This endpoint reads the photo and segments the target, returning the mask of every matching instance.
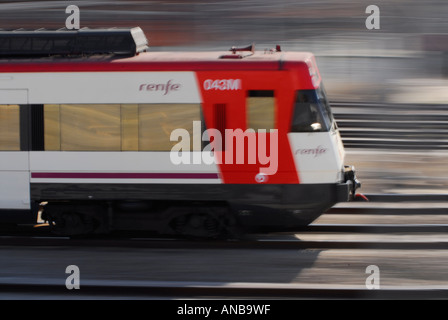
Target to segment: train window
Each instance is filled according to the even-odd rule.
[[[291,128],[291,132],[313,132],[328,131],[331,126],[332,119],[331,112],[328,105],[321,95],[324,93],[319,93],[315,90],[299,90],[297,93],[292,124]]]
[[[323,117],[326,123],[328,128],[332,128],[331,127],[334,121],[334,118],[327,97],[326,92],[324,88],[323,83],[321,83],[320,87],[316,90],[318,101],[321,107]]]
[[[20,151],[20,109],[18,105],[0,105],[0,150],[9,151]]]
[[[247,98],[247,127],[255,130],[264,129],[268,130],[275,128],[275,102],[274,91],[270,90],[249,90]]]
[[[139,117],[139,106],[136,104],[131,104],[129,105],[121,105],[121,149],[123,151],[139,151]]]
[[[121,150],[120,109],[120,105],[60,105],[60,136],[61,150],[72,151],[117,151]]]
[[[61,142],[60,131],[60,105],[44,105],[44,140],[45,150],[52,151],[61,150],[61,145],[60,140]]]
[[[170,141],[171,132],[176,129],[180,128],[185,129],[190,133],[190,150],[196,151],[200,151],[201,144],[198,144],[199,149],[193,150],[193,141],[197,139],[201,141],[201,132],[193,132],[193,121],[201,121],[201,113],[199,104],[147,104],[143,105],[139,105],[139,150],[156,151],[169,151],[179,142],[175,141]],[[195,134],[200,136],[193,136]]]
[[[192,150],[194,138],[201,142],[201,135],[205,128],[193,131],[193,121],[201,121],[201,110],[199,104],[113,104],[109,105],[44,105],[44,130],[45,150],[84,151],[170,151],[177,142],[170,141],[171,131],[180,128],[186,129],[190,134],[190,145]],[[194,144],[199,152],[202,144]]]

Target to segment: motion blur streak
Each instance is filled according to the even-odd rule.
[[[388,113],[388,105],[402,105],[393,111],[394,121],[402,114],[408,117],[422,111],[425,117],[431,116],[446,115],[448,111],[448,36],[447,29],[448,4],[445,0],[413,1],[394,0],[377,3],[369,1],[347,0],[335,2],[328,0],[305,1],[301,0],[282,0],[271,2],[260,0],[230,1],[101,1],[28,1],[0,3],[0,28],[8,29],[25,28],[31,29],[44,28],[55,29],[64,27],[67,16],[65,9],[68,4],[78,5],[81,12],[81,27],[105,27],[140,26],[148,37],[152,51],[171,51],[226,50],[232,46],[246,45],[255,42],[258,50],[274,48],[278,43],[285,51],[310,51],[316,55],[329,97],[331,102],[349,102],[357,104],[357,108],[347,112],[342,105],[334,111],[337,121],[340,112],[361,115],[368,115],[370,123],[367,132],[373,131],[375,151],[380,146],[387,146],[386,151],[390,156],[395,151],[405,149],[409,153],[405,158],[411,160],[413,151],[422,152],[422,148],[412,148],[426,143],[428,134],[439,137],[423,150],[426,160],[431,154],[432,150],[443,151],[442,136],[448,125],[444,116],[437,122],[416,128],[408,127],[404,130],[384,130],[384,125],[375,129],[372,125],[384,123]],[[350,130],[358,132],[367,126],[358,127],[362,121],[341,123],[341,132],[346,132],[345,136],[350,160],[359,168],[360,176],[364,183],[364,192],[371,190],[369,177],[381,171],[389,181],[395,181],[396,171],[392,165],[390,175],[385,173],[384,163],[367,164],[350,151],[350,147],[361,144],[347,136]],[[377,30],[367,30],[365,22],[369,15],[364,12],[371,3],[380,8],[381,29]],[[426,179],[428,169],[423,174],[415,165],[422,156],[416,156],[407,170],[406,165],[400,170],[404,175],[400,181],[405,181],[407,177]],[[413,191],[447,192],[446,183],[430,183],[426,181]],[[363,103],[381,103],[384,107],[379,112],[370,105],[363,109]],[[432,174],[442,182],[447,175],[444,171]],[[369,141],[358,136],[358,141],[362,141],[362,147],[370,148]],[[437,106],[435,111],[427,105]],[[382,118],[374,118],[378,114],[382,114]],[[389,139],[397,140],[391,145]],[[407,110],[406,105],[414,105]]]
[[[283,0],[272,2],[261,0],[229,1],[116,1],[33,1],[0,3],[0,28],[8,29],[23,28],[61,28],[65,26],[65,7],[71,3],[79,6],[81,13],[81,27],[103,27],[140,26],[147,35],[153,50],[164,50],[166,46],[180,46],[193,50],[227,49],[231,46],[256,42],[258,48],[271,48],[280,43],[285,50],[312,51],[319,59],[321,72],[326,80],[326,87],[331,100],[358,101],[377,101],[399,103],[445,103],[448,99],[447,81],[448,71],[448,42],[443,33],[447,28],[448,4],[445,0],[415,1],[394,0],[379,4],[381,23],[381,30],[366,30],[365,22],[369,15],[364,12],[372,1],[345,0],[336,2],[327,0],[306,1],[302,0]]]
[[[0,2],[0,29],[58,29],[64,27],[67,16],[65,10],[68,5],[76,5],[80,8],[81,27],[141,27],[148,38],[151,51],[210,51],[227,50],[233,46],[244,47],[255,42],[257,50],[270,49],[280,45],[282,51],[309,51],[315,55],[346,149],[346,162],[355,165],[363,193],[414,194],[448,194],[448,48],[448,0],[392,0],[384,1],[362,0],[243,0],[127,1],[123,0],[71,1],[22,1]],[[332,233],[338,238],[379,243],[403,237],[406,244],[420,241],[443,249],[386,250],[362,247],[347,249],[244,249],[146,248],[137,244],[130,248],[87,245],[81,246],[38,246],[28,247],[0,246],[0,285],[8,282],[40,284],[64,284],[64,271],[68,265],[79,265],[82,289],[91,281],[102,281],[112,287],[118,283],[166,282],[178,286],[187,283],[259,283],[278,284],[281,288],[286,284],[349,285],[364,286],[367,276],[364,271],[368,265],[378,265],[381,270],[381,289],[391,286],[436,286],[445,290],[448,286],[446,233],[426,232],[405,233]],[[387,224],[411,222],[421,218],[421,225],[436,222],[446,228],[445,213],[431,214],[429,201],[421,201],[423,214],[410,210],[405,214],[394,214],[393,206],[406,210],[417,204],[406,202],[385,204],[381,214],[339,214],[351,224],[370,223],[379,216]],[[381,29],[366,29],[366,7],[376,5],[380,8]],[[12,293],[1,291],[0,299],[32,299],[49,297],[25,291]],[[322,243],[328,241],[330,232],[285,236],[287,240],[311,240],[307,236]],[[335,214],[322,218],[321,223],[342,224]],[[377,206],[377,203],[353,203],[365,210],[367,205]],[[123,296],[133,294],[121,289]],[[439,205],[445,211],[446,201]],[[272,245],[277,238],[268,238]],[[62,297],[53,294],[50,299]]]

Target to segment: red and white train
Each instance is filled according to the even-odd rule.
[[[313,53],[283,52],[279,47],[259,52],[249,48],[233,48],[228,52],[147,52],[146,39],[139,28],[126,29],[65,31],[0,32],[0,222],[35,222],[39,211],[55,231],[62,234],[80,234],[130,228],[152,229],[162,233],[204,236],[218,236],[242,228],[267,231],[304,227],[336,203],[352,200],[359,185],[353,168],[344,165],[344,148],[328,102]],[[189,134],[190,140],[181,141],[181,136],[172,135],[177,128]]]

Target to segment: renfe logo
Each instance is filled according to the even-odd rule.
[[[310,155],[314,156],[314,158],[324,154],[327,152],[327,148],[323,147],[320,145],[315,148],[301,149],[299,149],[295,150],[295,155]]]
[[[166,84],[160,83],[158,84],[154,83],[144,84],[140,84],[139,89],[139,91],[158,92],[163,92],[163,95],[166,95],[173,91],[178,91],[182,85],[177,83],[172,83],[173,80],[170,79]]]

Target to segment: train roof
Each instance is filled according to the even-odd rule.
[[[200,52],[156,52],[150,50],[146,37],[139,27],[127,28],[66,30],[40,30],[28,31],[24,30],[4,31],[0,30],[0,72],[49,72],[66,71],[70,72],[81,71],[175,71],[224,70],[234,69],[243,70],[280,70],[290,63],[309,63],[313,58],[312,53],[302,52],[283,52],[279,46],[261,51],[256,51],[254,44],[244,47],[233,47],[226,51]]]
[[[284,69],[287,65],[301,63],[309,63],[314,57],[312,53],[306,52],[277,52],[255,51],[240,58],[230,58],[234,54],[227,51],[215,51],[211,52],[144,52],[132,57],[122,57],[114,55],[95,55],[83,57],[71,57],[59,56],[32,58],[6,58],[0,59],[0,72],[22,72],[93,71],[189,71],[214,70],[227,70],[231,69],[246,70],[279,70]]]
[[[108,28],[96,29],[84,28],[77,30],[72,30],[64,28],[57,30],[51,30],[43,29],[31,30],[19,29],[7,31],[0,29],[0,58],[5,57],[40,57],[62,55],[78,56],[98,54],[115,54],[133,56],[148,49],[148,40],[140,27],[133,27],[131,28]]]

